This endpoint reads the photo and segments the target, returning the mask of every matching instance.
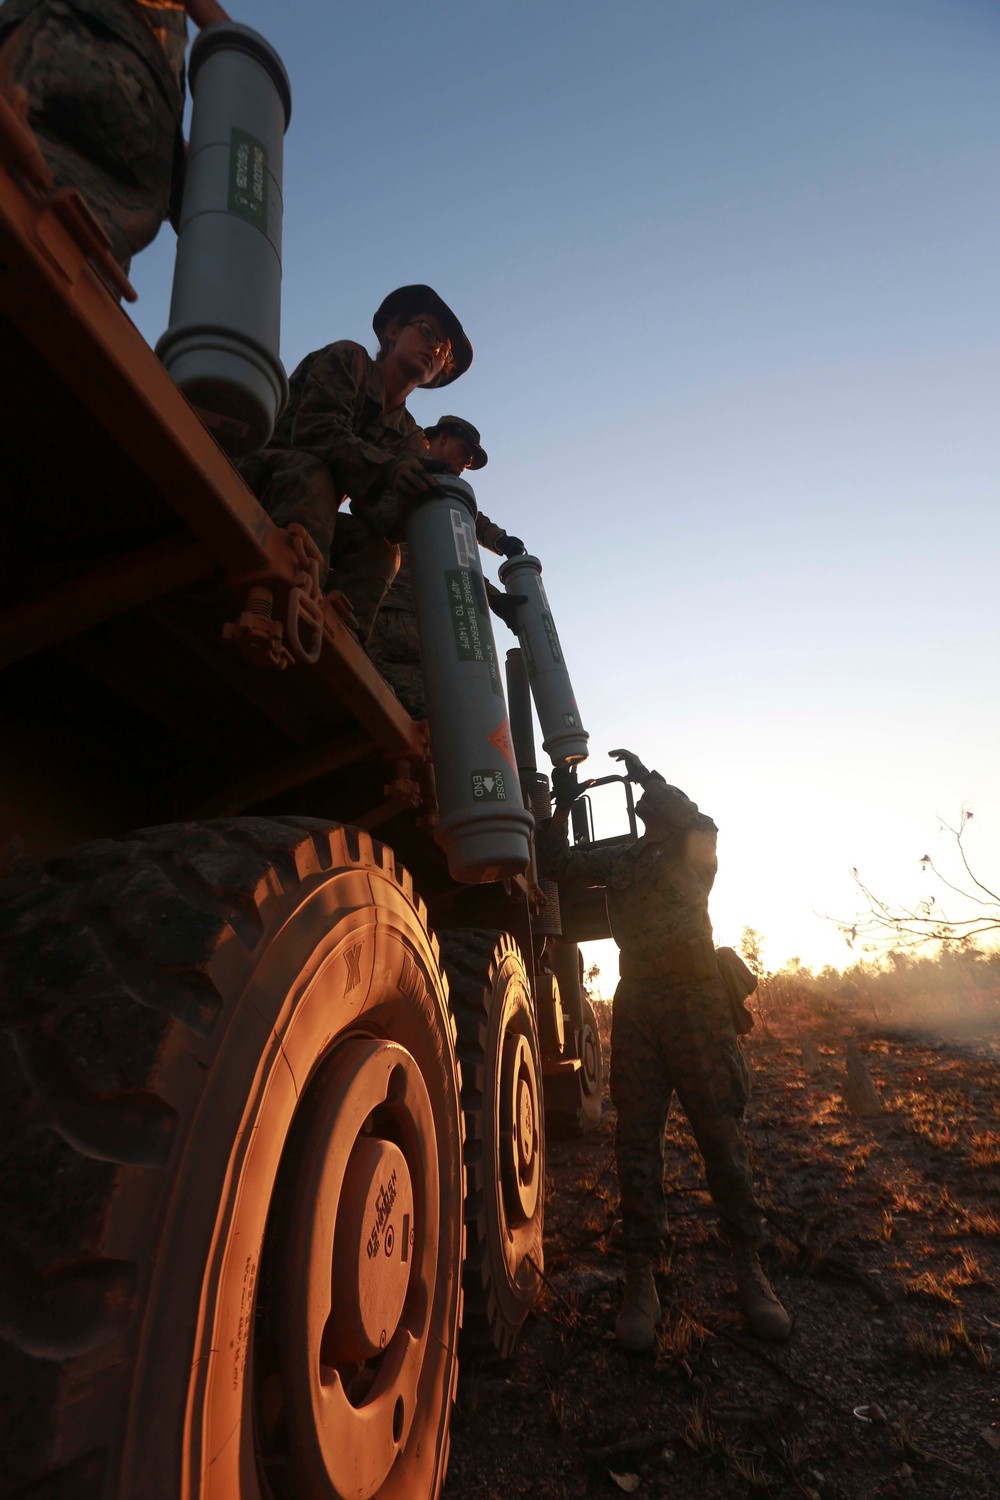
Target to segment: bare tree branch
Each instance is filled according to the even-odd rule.
[[[974,814],[963,806],[958,828],[939,818],[939,827],[953,836],[961,864],[973,889],[947,878],[929,854],[922,856],[919,863],[923,871],[932,873],[955,897],[980,909],[971,916],[951,916],[942,908],[933,894],[912,906],[885,900],[868,887],[856,867],[851,873],[865,904],[863,909],[849,920],[820,914],[839,927],[851,949],[859,943],[862,951],[888,955],[896,951],[913,952],[929,944],[948,946],[968,945],[985,934],[1000,930],[1000,896],[981,880],[971,867],[963,840],[966,827]]]

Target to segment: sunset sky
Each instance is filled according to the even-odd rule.
[[[371,311],[399,283],[429,281],[457,310],[477,350],[472,370],[442,396],[418,392],[409,405],[421,423],[453,411],[480,426],[491,463],[474,481],[481,507],[538,553],[592,744],[594,775],[612,769],[605,751],[626,744],[691,794],[719,825],[720,872],[711,908],[719,941],[737,942],[744,923],[764,933],[766,962],[848,963],[844,940],[817,913],[851,914],[853,865],[881,892],[904,899],[938,889],[916,862],[948,850],[937,824],[971,805],[970,851],[984,875],[1000,881],[1000,603],[997,584],[1000,361],[1000,7],[992,0],[453,0],[437,4],[233,0],[233,13],[273,41],[292,76],[293,116],[286,142],[283,357],[289,372],[307,351],[344,336],[373,346]],[[174,237],[168,228],[133,266],[139,328],[154,342],[166,323]],[[606,990],[614,979],[613,953],[599,952]]]

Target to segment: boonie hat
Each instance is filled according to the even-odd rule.
[[[451,383],[465,373],[473,361],[473,349],[458,318],[438,294],[426,284],[413,284],[398,288],[389,294],[379,306],[372,320],[373,329],[381,344],[386,326],[397,317],[406,320],[421,313],[432,315],[438,319],[451,343],[453,364],[450,369],[442,369],[435,378],[421,384],[426,388],[439,388]]]
[[[469,421],[455,416],[445,415],[440,417],[435,425],[425,429],[425,436],[430,442],[442,431],[454,432],[469,443],[473,451],[473,456],[469,468],[476,471],[482,468],[488,463],[488,456],[481,445],[479,430]]]

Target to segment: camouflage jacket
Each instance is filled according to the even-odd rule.
[[[186,14],[182,6],[171,0],[105,0],[64,0],[84,21],[94,23],[130,46],[148,65],[172,110],[179,135],[184,107],[184,58],[187,36]],[[0,9],[0,42],[10,29],[25,19],[38,7],[38,0],[5,0]]]
[[[669,838],[654,840],[644,836],[629,845],[606,849],[569,846],[566,830],[546,821],[535,830],[539,873],[561,885],[605,888],[611,930],[618,947],[636,961],[656,961],[666,939],[701,937],[711,942],[712,930],[708,912],[708,899],[717,868],[716,849],[717,828],[711,818],[694,810],[688,827],[674,829]]]
[[[287,451],[306,452],[324,461],[333,476],[338,506],[350,495],[353,512],[360,515],[378,534],[390,534],[399,528],[398,503],[390,492],[386,477],[389,467],[406,454],[425,455],[427,446],[422,431],[403,404],[384,414],[384,369],[362,346],[344,339],[306,356],[290,377],[290,396],[267,447],[240,464],[241,471],[257,494],[275,457]]]

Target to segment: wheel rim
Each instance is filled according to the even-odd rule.
[[[597,1039],[591,1025],[585,1021],[581,1038],[581,1067],[583,1092],[589,1096],[595,1095],[600,1086],[600,1065]]]
[[[282,1211],[288,1251],[283,1268],[282,1366],[290,1433],[308,1495],[349,1495],[365,1500],[377,1493],[410,1435],[436,1280],[438,1201],[437,1165],[425,1144],[434,1138],[430,1099],[415,1060],[398,1044],[353,1037],[336,1050],[313,1085],[324,1092],[301,1147],[292,1187]]]
[[[500,1101],[500,1153],[504,1203],[509,1225],[513,1226],[530,1220],[537,1205],[539,1189],[539,1108],[537,1079],[530,1047],[526,1037],[519,1033],[510,1033],[503,1040],[501,1055]]]

